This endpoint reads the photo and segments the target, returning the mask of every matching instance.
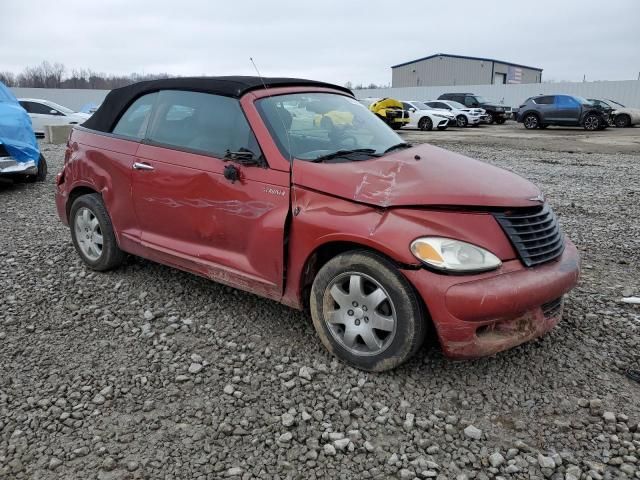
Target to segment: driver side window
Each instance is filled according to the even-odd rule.
[[[469,107],[477,106],[478,104],[475,97],[467,96],[464,100],[464,104]]]

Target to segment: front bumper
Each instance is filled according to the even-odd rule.
[[[11,157],[0,157],[0,175],[34,175],[38,173],[38,168],[34,161],[24,162],[18,162]]]
[[[438,333],[444,353],[449,357],[463,359],[490,355],[513,347],[540,336],[552,329],[560,320],[563,308],[562,296],[577,284],[580,270],[577,249],[567,238],[564,253],[558,259],[533,268],[525,268],[519,260],[506,261],[498,271],[470,276],[459,276],[436,274],[425,269],[404,271],[405,275],[423,298]]]
[[[483,117],[486,122],[486,116],[468,116],[468,124],[471,125],[475,125],[480,123],[483,121]]]

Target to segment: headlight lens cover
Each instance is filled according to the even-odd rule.
[[[492,253],[482,248],[466,242],[442,237],[424,237],[416,239],[412,242],[410,247],[412,252],[415,257],[425,264],[439,270],[455,272],[478,272],[496,269],[501,265],[501,261]]]

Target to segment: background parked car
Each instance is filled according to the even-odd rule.
[[[599,106],[609,114],[610,123],[620,128],[628,127],[640,123],[640,109],[626,107],[618,102],[608,99],[604,100],[600,99],[587,99],[597,106]]]
[[[567,95],[539,95],[528,99],[519,107],[518,122],[523,123],[526,129],[545,128],[550,125],[565,126],[583,126],[585,130],[592,131],[607,128],[608,120],[604,112],[586,99],[580,97]]]
[[[389,98],[367,98],[359,100],[359,101],[391,127],[397,130],[409,123],[409,113],[403,110],[402,102]]]
[[[469,125],[476,126],[488,119],[484,110],[479,108],[469,108],[455,101],[443,100],[436,100],[424,102],[429,107],[437,109],[445,110],[454,115],[456,124],[459,127],[465,127]]]
[[[15,97],[4,84],[0,83],[0,177],[30,181],[45,181],[47,172],[47,165],[46,161],[39,151],[39,146],[35,138],[30,119]]]
[[[505,123],[507,118],[504,106],[490,101],[479,95],[476,95],[472,93],[446,93],[437,98],[440,100],[451,100],[462,104],[469,108],[481,108],[485,110],[487,117],[486,121],[490,124],[496,123],[501,124]]]
[[[456,125],[455,116],[446,110],[440,109],[434,109],[419,101],[404,101],[403,104],[404,109],[409,112],[410,121],[408,126],[422,130],[432,130],[434,126],[439,130],[445,130],[450,125]]]
[[[47,100],[23,98],[19,100],[21,106],[26,110],[30,117],[32,122],[33,128],[37,136],[44,136],[45,126],[50,125],[81,124],[92,115],[87,113],[75,112],[68,108]]]

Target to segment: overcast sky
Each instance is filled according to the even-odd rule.
[[[177,75],[222,75],[255,73],[248,57],[254,58],[263,75],[297,76],[339,83],[391,83],[391,65],[440,52],[494,58],[544,69],[543,80],[603,80],[637,79],[640,71],[640,0],[502,0],[468,1],[386,0],[297,0],[214,1],[198,0],[119,0],[103,1],[81,0],[2,0],[2,27],[0,31],[0,71],[20,72],[24,67],[45,61],[65,63],[68,73],[74,68],[86,68],[113,74],[168,72]]]

